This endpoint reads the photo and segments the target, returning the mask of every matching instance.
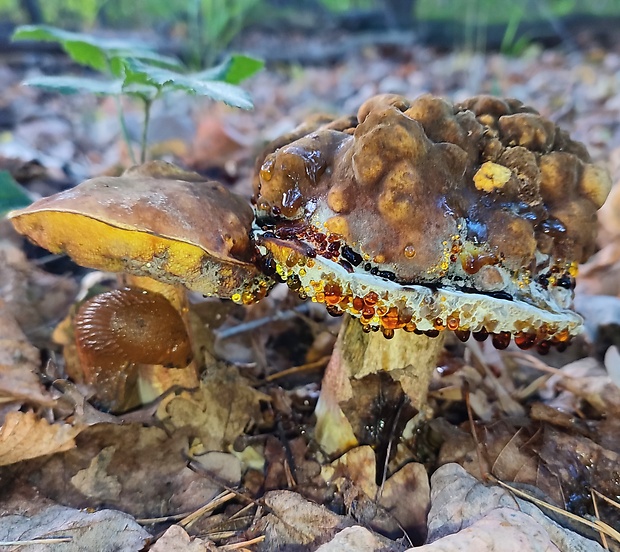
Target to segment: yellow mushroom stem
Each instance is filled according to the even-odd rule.
[[[321,391],[315,411],[316,419],[315,438],[327,456],[338,456],[359,443],[351,424],[344,413],[341,405],[354,397],[352,382],[373,374],[388,373],[394,380],[399,382],[403,390],[416,410],[420,412],[426,408],[428,388],[437,365],[438,358],[443,348],[446,331],[440,332],[438,336],[433,338],[412,332],[396,331],[392,339],[386,339],[381,332],[365,332],[360,322],[345,314],[332,356],[323,376]]]

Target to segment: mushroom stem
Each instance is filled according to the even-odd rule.
[[[191,389],[198,386],[198,366],[195,353],[194,358],[187,366],[172,369],[159,365],[140,365],[138,369],[138,379],[137,384],[139,392],[140,402],[144,404],[152,401],[174,386]],[[163,295],[179,313],[185,325],[190,342],[192,342],[192,331],[189,318],[189,307],[186,289],[180,285],[167,284],[146,276],[124,274],[119,277],[125,285],[140,288]]]
[[[443,348],[445,332],[441,332],[437,338],[397,330],[392,339],[387,339],[379,332],[364,333],[361,323],[349,316],[345,316],[330,360],[323,376],[321,392],[315,411],[316,419],[315,438],[326,454],[330,456],[339,455],[359,443],[352,426],[343,411],[341,405],[353,397],[352,382],[363,378],[368,375],[386,372],[399,383],[413,406],[418,412],[426,408],[428,388],[440,354]]]

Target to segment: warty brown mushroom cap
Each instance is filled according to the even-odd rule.
[[[259,224],[268,232],[257,240],[264,253],[273,257],[278,271],[299,294],[329,303],[333,312],[345,311],[359,317],[370,329],[383,329],[388,336],[395,327],[433,332],[449,327],[465,337],[468,332],[495,332],[498,346],[515,334],[523,347],[548,338],[563,342],[579,330],[581,318],[570,309],[577,264],[586,260],[595,250],[596,212],[609,192],[610,180],[606,172],[593,165],[584,147],[520,101],[480,96],[456,105],[428,94],[411,102],[395,94],[371,98],[358,111],[358,124],[344,130],[322,127],[275,150],[263,162],[254,194]]]

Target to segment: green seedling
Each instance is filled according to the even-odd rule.
[[[191,95],[203,96],[243,109],[251,109],[253,105],[248,93],[237,85],[264,67],[262,61],[243,55],[233,55],[218,66],[199,72],[189,73],[184,65],[176,58],[159,54],[149,49],[143,44],[131,41],[101,38],[42,25],[17,27],[12,40],[32,40],[58,43],[73,61],[101,73],[99,77],[89,77],[68,75],[35,77],[27,80],[24,84],[66,94],[86,92],[104,96],[112,96],[116,98],[121,130],[134,163],[133,151],[122,107],[121,96],[129,96],[140,100],[144,108],[144,122],[140,150],[140,161],[144,162],[146,158],[146,146],[151,107],[154,101],[173,91],[182,91]]]

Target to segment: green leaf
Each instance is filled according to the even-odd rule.
[[[87,34],[68,31],[45,25],[27,25],[18,27],[12,36],[12,40],[30,40],[52,42],[58,43],[74,61],[102,72],[107,72],[110,68],[116,76],[121,76],[111,67],[113,58],[133,57],[139,59],[144,59],[163,66],[174,68],[182,67],[181,62],[173,57],[161,55],[151,50],[142,42],[97,37]]]
[[[264,61],[244,55],[234,54],[219,65],[208,69],[196,74],[199,77],[208,80],[220,80],[232,84],[239,84],[244,80],[254,75],[264,67]]]
[[[223,82],[206,79],[199,74],[185,74],[146,64],[136,59],[126,59],[125,64],[126,69],[124,87],[131,91],[131,85],[151,85],[157,88],[158,92],[162,93],[168,90],[180,90],[190,94],[200,95],[209,97],[217,101],[221,101],[229,105],[245,109],[252,109],[253,107],[249,94],[238,86]]]
[[[84,92],[107,96],[121,94],[123,90],[123,84],[122,80],[100,80],[83,77],[63,76],[40,76],[26,80],[23,84],[57,92],[63,94],[72,94]]]
[[[31,204],[32,200],[25,189],[20,184],[16,182],[8,171],[0,171],[0,218],[4,217],[11,210],[25,207]]]

